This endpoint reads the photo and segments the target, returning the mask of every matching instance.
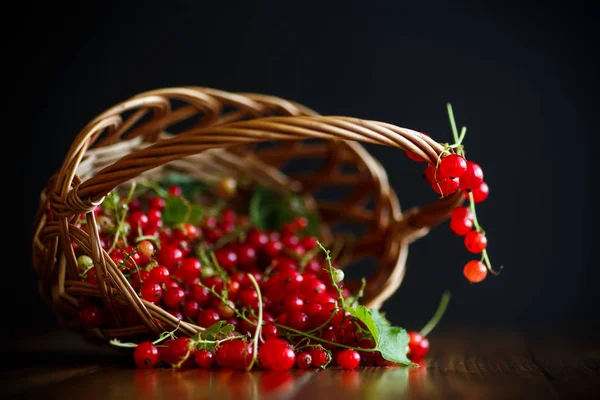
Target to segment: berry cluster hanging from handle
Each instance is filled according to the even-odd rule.
[[[476,283],[483,281],[487,275],[488,271],[494,275],[498,275],[503,267],[498,270],[493,269],[487,250],[487,240],[485,233],[477,218],[475,205],[486,200],[490,190],[484,179],[483,169],[476,163],[466,159],[463,143],[467,130],[466,125],[462,127],[459,134],[451,104],[447,102],[447,109],[454,142],[444,144],[444,150],[436,160],[436,165],[428,164],[425,169],[424,176],[435,192],[443,197],[462,190],[469,203],[468,207],[462,206],[455,208],[452,212],[450,220],[450,228],[455,234],[464,238],[464,244],[468,251],[474,254],[481,254],[480,260],[472,260],[466,263],[462,273],[469,282]],[[409,158],[418,162],[426,162],[422,158],[410,151],[406,151]]]

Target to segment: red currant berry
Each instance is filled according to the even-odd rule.
[[[235,251],[227,248],[220,248],[215,251],[215,255],[218,262],[221,267],[226,270],[229,271],[236,267],[238,261],[238,257]]]
[[[312,366],[316,367],[317,368],[321,367],[326,364],[329,360],[330,359],[327,352],[324,350],[320,348],[313,348],[310,350],[310,354],[312,359]]]
[[[166,283],[165,281],[165,290],[174,289],[180,289],[182,288],[180,284],[180,283],[173,279],[169,279]]]
[[[247,288],[248,289],[243,289],[239,291],[237,299],[241,306],[245,308],[252,309],[257,309],[258,305],[258,295],[255,289]]]
[[[294,311],[289,313],[288,314],[288,318],[287,322],[290,327],[297,330],[304,331],[308,324],[308,317],[305,313],[298,311]]]
[[[163,226],[162,215],[161,211],[157,209],[150,209],[147,214],[148,216],[148,222],[146,225],[146,229],[151,228],[157,229],[162,227]],[[146,230],[143,231],[146,232]]]
[[[149,279],[160,284],[168,282],[170,278],[170,274],[168,269],[164,266],[156,266],[150,271],[149,275]]]
[[[419,333],[415,332],[409,332],[409,349],[408,356],[411,361],[417,361],[422,359],[427,353],[429,349],[429,344],[428,339],[422,337]]]
[[[150,209],[155,209],[161,211],[165,208],[166,202],[164,198],[157,196],[155,196],[149,200],[148,207]]]
[[[467,168],[467,163],[465,159],[461,156],[457,154],[450,154],[441,160],[439,167],[443,175],[447,177],[458,178],[462,176],[466,172]]]
[[[195,319],[199,311],[199,304],[197,301],[193,300],[186,300],[183,304],[183,314],[187,317],[193,320]]]
[[[203,309],[198,315],[197,321],[198,325],[202,327],[207,328],[218,322],[221,318],[219,314],[216,310],[212,309]]]
[[[207,289],[199,285],[192,285],[191,287],[190,294],[191,298],[198,302],[199,306],[201,307],[205,306],[208,302],[210,298],[210,291]]]
[[[150,273],[144,270],[142,270],[138,272],[140,273],[134,273],[131,277],[131,284],[133,288],[136,292],[140,290],[142,286],[143,282],[144,282],[149,279],[153,280],[150,278]],[[94,272],[92,271],[88,271],[88,275],[90,272]]]
[[[285,371],[289,370],[294,366],[296,359],[296,355],[288,342],[282,339],[276,338],[267,338],[259,349],[258,356],[263,367],[270,370],[279,371]]]
[[[464,236],[471,232],[473,228],[473,222],[470,218],[466,218],[458,219],[460,218],[450,219],[450,228],[456,235],[460,236]]]
[[[270,338],[273,337],[278,337],[279,335],[279,330],[277,326],[272,323],[267,323],[262,327],[261,331],[264,339]]]
[[[177,309],[170,309],[166,311],[177,319],[179,320],[183,320],[184,317],[182,313]]]
[[[337,353],[336,360],[339,366],[345,369],[350,370],[354,369],[359,366],[361,359],[360,355],[357,351],[350,349],[345,349]]]
[[[472,215],[470,210],[466,207],[462,206],[453,209],[451,215],[451,219],[462,219],[466,218],[468,219],[472,219]]]
[[[237,216],[236,212],[231,209],[226,208],[222,210],[221,211],[221,216],[223,221],[228,222],[234,222],[237,220]]]
[[[298,367],[302,369],[307,369],[311,367],[312,361],[312,357],[310,353],[308,352],[303,352],[299,354],[298,355],[296,361]]]
[[[142,342],[135,348],[134,353],[134,358],[136,365],[140,368],[145,369],[149,369],[153,368],[157,365],[160,360],[160,356],[158,348],[154,344],[150,342]]]
[[[245,244],[240,246],[237,250],[237,256],[238,262],[241,267],[246,269],[251,267],[255,264],[257,256],[255,248],[248,244]]]
[[[416,162],[424,162],[425,160],[423,158],[416,154],[411,151],[407,150],[406,151],[406,155],[412,160]]]
[[[163,301],[166,306],[170,308],[179,308],[186,295],[184,291],[180,288],[173,288],[171,289],[167,289],[163,297]]]
[[[475,231],[470,231],[465,237],[465,247],[471,252],[477,254],[482,252],[487,246],[487,238],[483,233]]]
[[[137,232],[139,228],[143,230],[148,222],[148,216],[142,212],[138,210],[131,213],[129,220],[130,225],[133,232]]]
[[[291,293],[284,298],[283,306],[286,312],[298,311],[302,311],[303,310],[304,302],[298,295]]]
[[[183,261],[184,255],[181,249],[176,246],[172,245],[165,245],[158,251],[156,255],[156,259],[158,263],[165,266],[172,272],[175,270],[181,261]]]
[[[83,325],[88,328],[95,328],[101,325],[103,321],[104,317],[104,311],[100,308],[95,305],[89,305],[83,308],[82,308],[79,314],[80,320]]]
[[[214,361],[214,357],[213,353],[208,350],[202,349],[203,350],[198,350],[195,354],[195,361],[198,367],[203,368],[209,368],[213,365]]]
[[[452,194],[458,190],[459,186],[459,182],[458,178],[447,178],[445,177],[441,179],[439,177],[439,173],[437,182],[433,182],[432,185],[433,190],[438,194],[445,196]]]
[[[177,276],[181,278],[185,282],[189,285],[193,284],[199,279],[201,270],[201,263],[198,259],[193,257],[190,257],[183,260],[180,266],[176,272]]]
[[[473,260],[468,262],[465,266],[463,271],[464,275],[468,281],[474,283],[478,283],[482,281],[486,278],[487,274],[487,269],[485,265],[481,262],[477,260]]]
[[[191,352],[191,340],[185,337],[181,337],[172,341],[169,345],[169,349],[174,362],[170,363],[174,365],[180,363],[185,360],[190,356]]]
[[[233,303],[230,301],[227,302],[227,304],[220,301],[219,302],[216,306],[216,310],[219,314],[219,316],[223,319],[227,319],[232,317],[235,313],[233,307]]]
[[[299,216],[294,220],[294,224],[297,229],[300,230],[307,228],[309,224],[309,222],[307,218],[303,216]]]
[[[472,190],[478,188],[483,181],[484,176],[483,171],[479,165],[471,161],[467,161],[467,169],[465,173],[460,177],[460,187],[463,189],[468,189]]]
[[[473,199],[475,203],[480,203],[486,200],[489,194],[489,189],[488,185],[484,182],[482,182],[478,187],[472,190],[471,191],[473,195]],[[468,193],[465,193],[465,197],[469,198]]]
[[[168,189],[168,191],[170,195],[178,197],[182,195],[182,189],[180,186],[176,185],[170,185]]]
[[[309,251],[313,249],[317,246],[317,240],[318,239],[313,236],[306,236],[300,240],[300,245],[306,250],[304,251]]]
[[[281,241],[282,245],[287,248],[291,248],[299,244],[299,238],[295,235],[291,234],[287,234],[283,236],[282,235]]]
[[[204,285],[208,287],[209,288],[211,288],[218,293],[222,292],[224,286],[224,282],[222,278],[218,276],[214,275],[213,276],[209,276],[205,278],[204,279]]]
[[[147,240],[142,240],[144,241],[139,242],[137,246],[138,251],[143,257],[142,263],[143,261],[148,262],[153,255],[155,250],[154,246],[151,242]]]
[[[254,229],[249,231],[246,240],[247,244],[248,244],[258,249],[262,248],[267,244],[269,240],[267,235],[257,230]]]
[[[241,370],[246,369],[252,361],[253,357],[253,347],[251,343],[243,340],[234,339],[222,343],[215,351],[215,359],[218,365],[222,367]]]
[[[141,298],[151,303],[155,303],[162,298],[163,293],[161,285],[155,282],[147,281],[143,283],[141,290]]]
[[[283,247],[280,241],[270,241],[264,246],[263,250],[269,257],[273,258],[279,255],[283,248]]]

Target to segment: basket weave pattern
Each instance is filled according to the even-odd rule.
[[[358,142],[374,143],[412,151],[434,165],[444,148],[426,135],[386,123],[346,117],[324,117],[301,105],[275,97],[257,94],[235,94],[208,88],[186,87],[156,90],[138,95],[105,111],[83,128],[68,152],[61,169],[50,180],[41,197],[41,205],[36,219],[33,245],[34,265],[38,275],[42,297],[50,303],[64,324],[76,325],[81,300],[87,297],[100,297],[109,316],[110,328],[92,330],[98,337],[111,338],[150,332],[158,333],[178,327],[181,333],[191,335],[203,328],[178,320],[160,307],[140,299],[125,277],[101,246],[93,210],[112,189],[142,177],[158,178],[172,171],[178,171],[199,179],[221,175],[247,179],[279,191],[294,191],[312,199],[312,195],[327,187],[348,188],[350,193],[338,201],[318,200],[316,206],[327,226],[348,222],[363,226],[364,234],[352,242],[351,262],[370,255],[377,260],[376,268],[368,279],[363,303],[376,309],[397,290],[403,278],[408,246],[412,241],[426,234],[429,228],[443,221],[464,200],[460,193],[440,199],[431,205],[402,213],[396,195],[389,185],[385,171]],[[99,286],[80,281],[73,243],[93,259]],[[316,172],[287,175],[280,170],[288,161],[307,160],[322,161],[322,167]],[[141,317],[142,326],[125,326],[122,315],[125,308],[129,308]],[[195,125],[174,135],[168,133],[178,122],[195,120]],[[85,215],[89,233],[77,228],[74,223],[81,215]],[[269,148],[255,148],[259,142],[274,142]],[[330,242],[329,229],[323,229],[324,240]],[[343,172],[350,166],[353,173]]]

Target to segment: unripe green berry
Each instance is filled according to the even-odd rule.
[[[338,283],[344,280],[344,273],[342,270],[333,268],[335,269],[332,270],[333,279],[335,283]]]

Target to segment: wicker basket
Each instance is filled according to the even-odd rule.
[[[351,262],[371,255],[377,262],[365,288],[364,304],[377,308],[397,290],[404,276],[408,245],[428,232],[429,228],[445,220],[453,209],[464,200],[460,193],[440,199],[431,205],[402,213],[396,195],[389,185],[384,169],[358,142],[381,144],[411,151],[434,164],[444,148],[426,135],[389,124],[346,117],[324,117],[301,105],[275,97],[257,94],[233,93],[198,87],[183,87],[157,90],[140,94],[107,110],[85,126],[72,145],[61,168],[41,194],[41,206],[36,219],[33,243],[34,264],[42,297],[49,302],[63,324],[77,327],[80,303],[90,296],[101,298],[110,321],[110,327],[90,331],[100,338],[120,337],[150,332],[159,333],[178,326],[181,333],[191,335],[203,328],[181,321],[158,306],[141,300],[100,244],[93,210],[112,189],[150,174],[154,179],[174,170],[202,179],[221,174],[242,177],[280,191],[294,191],[308,196],[327,187],[344,187],[350,192],[339,201],[317,201],[317,207],[327,226],[350,222],[361,226],[365,233],[354,240]],[[80,281],[74,245],[94,259],[98,286]],[[287,163],[297,159],[321,161],[323,165],[318,171],[287,176],[279,169]],[[141,326],[126,326],[121,313],[128,308],[138,314],[143,322]],[[84,214],[89,227],[89,234],[74,225],[74,221]],[[195,122],[194,126],[173,135],[173,131],[182,121]],[[258,142],[273,142],[264,148],[255,147]]]

